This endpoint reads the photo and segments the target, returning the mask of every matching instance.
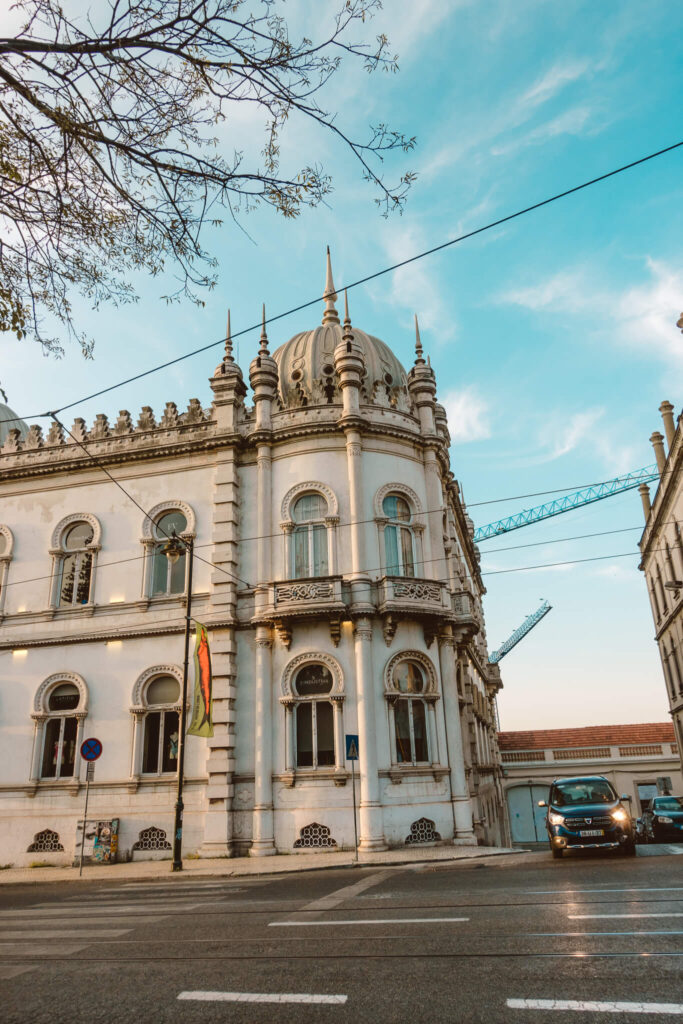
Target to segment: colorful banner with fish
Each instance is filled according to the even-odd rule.
[[[195,679],[192,714],[192,718],[186,733],[198,736],[207,737],[212,737],[214,733],[212,717],[212,679],[210,651],[206,627],[198,622],[196,628],[196,639],[194,655]]]

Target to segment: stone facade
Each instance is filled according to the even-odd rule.
[[[665,400],[660,407],[665,433],[654,432],[650,439],[654,449],[659,479],[653,501],[647,483],[639,487],[646,521],[645,529],[640,541],[641,558],[640,569],[645,573],[655,627],[655,638],[659,649],[679,754],[683,747],[683,435],[680,416],[675,424],[672,404]]]
[[[167,856],[172,833],[188,558],[172,566],[160,551],[169,528],[194,543],[193,614],[209,631],[214,681],[214,736],[186,740],[184,850],[204,857],[352,847],[351,765],[345,759],[344,734],[359,734],[359,838],[361,851],[425,842],[500,843],[506,836],[493,702],[501,683],[498,667],[489,665],[481,603],[483,588],[473,530],[450,466],[446,413],[436,401],[436,380],[417,339],[415,366],[407,374],[386,344],[339,319],[329,263],[322,327],[297,335],[271,355],[265,329],[249,374],[253,406],[228,336],[224,358],[209,381],[214,400],[208,409],[194,398],[183,413],[170,402],[159,418],[146,406],[136,421],[124,409],[113,424],[100,414],[89,428],[81,418],[68,430],[15,427],[7,431],[0,457],[0,651],[4,656],[0,798],[0,860],[15,863],[72,860],[86,774],[77,752],[83,737],[97,736],[105,745],[90,792],[89,820],[119,819],[119,857]],[[105,468],[135,500],[129,500],[107,476]]]

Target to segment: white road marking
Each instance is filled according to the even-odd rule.
[[[30,925],[43,925],[53,927],[72,927],[80,921],[92,921],[92,913],[83,911],[67,914],[61,912],[31,910],[30,908],[26,910],[0,912],[0,923],[4,928],[23,922]],[[127,914],[117,915],[116,924],[154,924],[167,920],[165,915],[143,914]]]
[[[32,965],[0,965],[0,980],[8,980],[37,968]]]
[[[77,944],[60,944],[56,949],[54,944],[47,943],[42,945],[36,945],[30,940],[24,950],[20,942],[0,942],[0,955],[15,954],[18,956],[26,955],[26,958],[34,959],[35,957],[48,956],[52,955],[56,953],[61,957],[69,956],[87,947],[88,943],[87,939]]]
[[[509,999],[505,1002],[508,1008],[517,1009],[528,1009],[591,1012],[655,1014],[666,1015],[683,1015],[683,1004],[661,1003],[621,1002],[565,1000],[515,999]]]
[[[347,995],[308,994],[290,993],[253,993],[202,991],[186,991],[179,994],[177,998],[181,1000],[256,1003],[267,1003],[330,1004],[339,1005],[347,1003]]]
[[[169,913],[174,911],[189,910],[206,905],[195,900],[178,902],[157,900],[153,902],[138,901],[113,903],[71,903],[66,901],[60,904],[50,903],[36,905],[33,909],[41,913],[52,913],[82,915],[96,912],[117,913],[138,913],[155,912],[168,909]],[[0,911],[1,916],[14,912],[6,911]]]
[[[572,914],[568,915],[568,919],[592,919],[605,918],[609,919],[618,918],[635,918],[666,917],[683,917],[683,912],[648,912],[644,913],[624,913],[602,914]]]
[[[640,930],[636,931],[624,931],[614,932],[608,931],[590,932],[584,931],[553,933],[519,933],[524,937],[569,937],[602,936],[607,937],[630,936],[669,935],[675,936],[683,935],[683,931],[673,930],[665,930],[647,931]]]
[[[567,889],[541,890],[535,890],[525,891],[524,894],[572,895],[582,893],[608,893],[631,892],[666,892],[683,891],[683,886],[679,887],[668,886],[666,887],[637,887],[617,888]]]
[[[37,939],[62,938],[83,939],[84,935],[83,927],[77,930],[72,928],[26,929],[9,926],[3,928],[2,934],[4,939],[21,941]],[[87,928],[87,940],[112,938],[127,934],[132,930],[131,928],[94,930]]]
[[[315,919],[323,917],[324,913],[335,908],[344,902],[377,885],[393,874],[391,870],[377,871],[353,884],[345,886],[323,897],[306,904],[301,910],[293,913],[296,915],[305,912],[306,922],[294,920],[290,923],[310,923]]]
[[[445,923],[466,922],[471,919],[464,917],[450,917],[438,918],[432,917],[430,918],[405,918],[341,920],[322,920],[316,919],[308,921],[281,921],[269,922],[269,927],[314,926],[336,926],[343,925],[348,926],[359,925],[433,923]]]

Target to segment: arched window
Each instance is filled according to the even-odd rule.
[[[429,751],[426,706],[422,695],[425,690],[425,681],[421,668],[413,661],[402,661],[394,668],[393,681],[395,691],[400,695],[394,701],[395,743],[395,758],[397,763],[419,763],[430,762]]]
[[[404,651],[396,654],[386,664],[384,674],[385,697],[387,701],[392,764],[399,766],[418,766],[429,764],[433,766],[439,764],[439,742],[435,707],[438,697],[436,671],[430,659],[420,651]]]
[[[142,753],[142,775],[156,775],[176,773],[178,765],[179,718],[180,685],[178,679],[170,675],[160,675],[151,679],[145,687],[143,698],[145,708]]]
[[[384,497],[382,504],[382,510],[388,521],[384,528],[384,536],[386,571],[387,575],[415,577],[415,548],[413,531],[410,525],[412,518],[411,509],[406,500],[398,494],[391,493]]]
[[[335,766],[335,737],[333,704],[329,697],[334,685],[333,675],[323,663],[308,663],[298,671],[292,682],[292,689],[296,701],[295,722],[296,768],[313,768]]]
[[[152,528],[153,544],[151,554],[151,567],[149,577],[149,589],[148,593],[150,597],[168,596],[185,593],[186,569],[186,553],[181,554],[177,561],[171,562],[162,551],[174,529],[178,537],[188,529],[187,519],[181,510],[174,509],[162,513],[154,522]]]
[[[93,551],[94,531],[92,525],[84,520],[67,525],[61,532],[57,560],[55,599],[55,605],[59,607],[83,606],[90,603],[93,568]]]
[[[76,685],[65,681],[54,686],[48,694],[46,703],[47,719],[44,724],[40,777],[46,779],[61,779],[75,777],[78,731],[78,716],[69,712],[75,712],[79,705],[81,695]]]
[[[329,575],[328,544],[327,526],[324,519],[328,514],[328,502],[322,494],[311,492],[304,494],[295,501],[292,510],[292,517],[294,521],[293,542],[292,548],[293,562],[291,569],[292,577],[296,579]]]

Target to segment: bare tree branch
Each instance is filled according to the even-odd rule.
[[[61,325],[90,354],[92,343],[75,324],[70,296],[78,292],[94,304],[135,301],[130,273],[142,270],[155,277],[173,268],[180,282],[168,301],[184,296],[202,305],[201,292],[215,284],[215,260],[200,244],[205,223],[218,224],[215,207],[224,207],[233,221],[258,204],[267,204],[285,217],[296,217],[304,206],[316,207],[332,189],[332,179],[315,160],[292,172],[280,170],[280,138],[292,114],[299,114],[339,140],[358,160],[363,176],[375,186],[383,214],[402,207],[415,175],[406,171],[393,187],[385,182],[381,168],[387,150],[409,151],[415,142],[381,124],[371,129],[367,140],[353,139],[318,102],[318,95],[346,59],[358,60],[366,71],[396,71],[397,64],[382,33],[370,44],[350,38],[381,6],[380,0],[341,0],[330,34],[315,43],[305,37],[293,42],[273,0],[100,0],[84,18],[69,17],[59,0],[21,0],[15,6],[26,18],[16,38],[0,38],[0,330],[35,338],[47,349],[59,354],[63,345],[42,330],[46,318]],[[243,153],[226,154],[215,133],[237,104],[251,104],[263,117],[265,137],[261,166],[243,167]]]

